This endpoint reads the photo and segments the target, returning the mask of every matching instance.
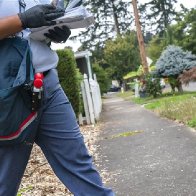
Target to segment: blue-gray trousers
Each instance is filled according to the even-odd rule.
[[[114,196],[113,192],[103,186],[100,176],[93,166],[91,157],[88,153],[78,126],[75,115],[69,101],[60,86],[57,74],[55,69],[49,71],[44,80],[44,97],[42,106],[39,113],[39,116],[35,122],[31,124],[29,128],[33,129],[32,135],[29,137],[27,142],[34,142],[39,145],[55,173],[65,186],[76,196]],[[15,196],[17,192],[32,149],[32,145],[20,144],[20,145],[0,147],[0,196]]]

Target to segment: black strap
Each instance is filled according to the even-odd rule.
[[[28,50],[26,60],[26,66],[27,64],[26,69],[26,78],[27,76],[26,81],[26,85],[25,85],[28,89],[28,85],[31,85],[29,84],[31,81],[31,70],[32,72],[30,65],[31,67],[31,63],[30,61],[31,57],[30,50]],[[19,6],[19,12],[21,13],[25,11],[26,5],[25,1],[23,0],[18,0]],[[21,32],[22,33],[22,37],[23,37],[23,33]]]
[[[26,5],[25,1],[23,0],[18,0],[19,4],[19,12],[21,13],[25,11]]]
[[[26,78],[27,76],[26,81],[29,85],[30,80],[31,82],[30,76],[31,78],[31,67],[30,54],[30,50],[28,49],[26,60]]]

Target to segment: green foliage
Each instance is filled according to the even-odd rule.
[[[173,44],[181,46],[183,49],[187,50],[192,51],[193,54],[196,54],[196,16],[196,9],[191,9],[190,11],[186,10],[183,17],[179,20],[177,24],[171,26],[173,39],[174,40]]]
[[[140,76],[144,75],[144,70],[142,65],[140,65],[137,70],[137,75]]]
[[[133,92],[135,89],[135,83],[137,82],[134,81],[132,82],[127,83],[128,87],[128,89],[132,90]]]
[[[175,92],[175,88],[177,88],[179,92],[183,93],[181,92],[183,92],[182,85],[179,79],[175,77],[170,76],[169,78],[168,76],[168,83],[170,84],[173,94]]]
[[[166,30],[165,28],[164,36],[159,34],[153,37],[153,39],[148,43],[147,50],[148,56],[153,60],[154,64],[160,56],[162,51],[169,45],[174,45],[182,47],[184,50],[188,50],[192,52],[194,54],[196,54],[196,25],[195,21],[196,17],[196,9],[192,9],[190,10],[186,9],[184,12],[178,13],[178,16],[177,23],[173,25],[167,26]]]
[[[80,91],[80,82],[82,78],[79,72],[76,67],[76,62],[73,53],[70,49],[66,49],[62,50],[57,50],[57,53],[59,57],[59,59],[58,68],[57,66],[60,82],[62,87],[70,101],[77,116],[79,114],[81,106]]]
[[[166,46],[165,43],[165,41],[157,35],[156,36],[155,35],[149,43],[147,47],[147,53],[149,57],[153,60],[153,64],[155,64],[158,58],[160,57],[162,52]]]
[[[150,74],[148,74],[145,78],[146,87],[146,91],[149,96],[153,96],[155,98],[161,95],[162,93],[162,91],[160,83],[160,78],[156,78]]]
[[[179,120],[177,121],[183,122],[187,124],[192,127],[195,126],[196,112],[196,100],[192,99],[186,99],[188,100],[181,101],[179,100],[174,103],[173,101],[168,101],[164,102],[162,108],[159,109],[159,113],[163,116],[174,120]]]
[[[93,63],[98,63],[103,65],[103,68],[105,63],[104,56],[104,47],[102,46],[98,43],[95,45],[93,52],[92,50],[92,58],[91,59]]]
[[[163,35],[164,32],[167,28],[171,22],[178,14],[175,10],[175,5],[177,2],[177,0],[150,0],[149,2],[142,5],[141,8],[142,12],[145,13],[146,17],[145,16],[146,21],[145,22],[152,26],[153,30],[156,30],[157,33],[161,33]]]
[[[196,117],[194,117],[194,118],[189,121],[188,120],[188,125],[191,127],[196,128]]]
[[[29,187],[21,189],[18,191],[17,196],[22,196],[24,192],[25,193],[29,193],[27,192],[33,189],[32,185],[31,187],[30,185]]]
[[[130,72],[124,76],[123,77],[124,80],[137,77],[138,75],[137,71],[134,71]]]
[[[158,98],[155,99],[151,97],[143,98],[132,98],[132,101],[139,104],[145,104],[145,108],[150,109],[163,116],[173,120],[177,120],[186,124],[189,126],[196,128],[196,92],[187,92],[183,94],[176,93],[174,94],[171,93],[163,94]]]
[[[195,66],[196,66],[196,56],[192,54],[193,53],[187,51],[183,51],[180,47],[172,45],[169,45],[162,53],[157,62],[156,63],[156,68],[155,72],[161,77],[167,77],[169,78],[169,82],[173,92],[175,91],[175,88],[177,88],[179,92],[183,92],[182,86],[180,80],[178,80],[178,76],[184,72],[182,71],[189,70]],[[152,52],[157,49],[158,50],[157,46],[155,45],[156,46],[151,45],[149,51]]]
[[[140,133],[143,133],[145,131],[141,130],[137,130],[135,131],[131,131],[125,132],[118,134],[112,136],[111,139],[120,138],[118,137],[123,137],[134,136]]]
[[[134,79],[134,78],[143,76],[144,74],[143,66],[141,65],[140,65],[137,70],[138,71],[132,71],[128,73],[124,76],[123,77],[124,80],[128,79],[132,79],[130,78]],[[149,67],[149,72],[154,72],[156,69],[157,68],[153,65]]]
[[[100,86],[101,94],[106,93],[108,91],[110,83],[111,83],[110,79],[109,79],[106,71],[100,66],[96,63],[94,63],[92,69],[93,67],[93,72],[96,74],[97,80]]]
[[[193,54],[196,54],[196,9],[192,9],[185,17],[184,23],[186,24],[186,28],[185,26],[184,30],[187,29],[184,39],[184,41],[182,45],[183,48],[187,50],[192,51]]]
[[[126,92],[121,93],[123,92],[119,92],[117,95],[122,98],[126,100],[130,100],[133,96],[134,98],[134,92],[132,91],[124,91]]]
[[[162,52],[161,56],[156,63],[156,70],[158,74],[159,75],[163,77],[167,77],[171,76],[175,77],[182,73],[184,70],[188,70],[195,66],[196,66],[196,56],[194,55],[190,52],[186,51],[187,52],[183,51],[180,47],[170,45]]]
[[[107,39],[115,36],[115,32],[117,34],[121,34],[127,32],[127,27],[131,26],[132,21],[133,22],[131,13],[129,10],[130,3],[123,0],[86,0],[86,5],[94,16],[95,20],[95,24],[89,27],[86,31],[81,33],[79,36],[79,38],[83,44],[83,48],[86,49],[92,49],[92,46],[94,46],[98,43],[103,47],[104,43]]]
[[[124,75],[131,71],[133,71],[137,70],[138,66],[140,63],[139,51],[137,41],[137,37],[135,32],[131,32],[130,34],[126,34],[125,36],[119,36],[114,40],[108,40],[105,47],[104,52],[105,61],[110,65],[110,68],[112,72],[112,78],[119,80],[117,81],[122,81]]]

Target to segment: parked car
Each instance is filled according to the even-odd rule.
[[[116,92],[120,91],[121,88],[117,86],[113,85],[112,84],[109,90],[109,92]]]

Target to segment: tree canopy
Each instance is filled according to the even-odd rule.
[[[193,54],[196,54],[196,9],[192,9],[189,11],[187,11],[183,18],[176,24],[171,27],[172,29],[172,34],[175,45],[176,44],[180,46],[184,49],[187,50],[192,51]]]
[[[111,75],[112,77],[118,79],[116,80],[122,81],[124,75],[131,71],[136,71],[140,63],[139,51],[138,46],[136,32],[132,31],[134,32],[128,33],[124,36],[118,36],[116,39],[107,41],[104,50],[104,54],[105,60],[110,66]]]
[[[120,34],[124,33],[129,29],[131,24],[133,21],[132,15],[129,10],[131,10],[129,8],[130,2],[129,2],[125,0],[86,0],[86,5],[90,10],[94,16],[95,20],[95,24],[93,26],[89,27],[87,31],[84,32],[79,35],[79,38],[83,44],[84,49],[85,48],[89,48],[96,45],[98,42],[100,46],[101,45],[109,38],[113,38],[116,34]]]
[[[156,33],[160,33],[163,34],[173,19],[174,18],[178,16],[178,14],[175,9],[175,6],[174,6],[177,2],[177,0],[152,0],[147,3],[141,5],[140,8],[141,12],[146,16],[144,17],[146,24],[147,22],[148,26],[152,26]]]
[[[174,45],[182,47],[182,49],[191,51],[194,54],[196,54],[196,27],[195,23],[196,17],[196,10],[194,9],[189,10],[185,9],[179,14],[180,18],[178,18],[177,24],[173,24],[167,27],[165,31],[165,35],[164,37],[159,35],[160,34],[156,34],[148,44],[147,47],[147,53],[152,60],[153,58],[153,63],[154,61],[155,63],[160,56],[163,50],[169,45]]]

